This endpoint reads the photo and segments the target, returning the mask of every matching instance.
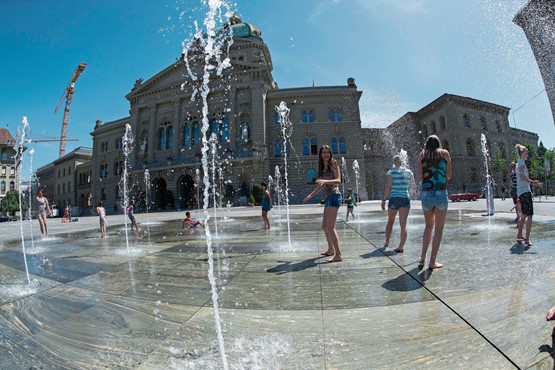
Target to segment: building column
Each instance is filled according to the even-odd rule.
[[[156,119],[157,105],[153,104],[149,106],[149,129],[148,146],[147,150],[148,156],[148,162],[150,163],[154,161],[155,157],[156,135],[157,135],[156,124]]]
[[[180,117],[182,99],[178,98],[173,98],[173,115],[172,124],[173,128],[172,147],[171,155],[175,158],[177,158],[179,154],[179,139],[181,131],[181,126]]]

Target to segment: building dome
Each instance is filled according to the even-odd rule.
[[[256,37],[261,37],[261,31],[257,27],[253,25],[248,23],[244,23],[239,17],[234,15],[229,19],[229,23],[231,28],[233,38],[244,38],[253,36]]]

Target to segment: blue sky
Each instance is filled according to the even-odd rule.
[[[237,0],[232,6],[244,20],[257,26],[270,50],[274,65],[273,75],[280,87],[344,85],[348,77],[353,77],[363,94],[361,101],[361,118],[365,127],[384,127],[408,111],[416,111],[444,93],[473,97],[511,108],[510,126],[538,132],[545,146],[555,147],[555,130],[542,80],[524,33],[511,19],[527,0],[279,0]],[[68,142],[66,152],[78,146],[92,147],[91,133],[96,120],[110,121],[128,116],[129,104],[124,97],[138,78],[148,79],[175,61],[181,54],[183,41],[189,39],[194,31],[193,20],[203,20],[206,10],[201,0],[97,0],[88,2],[59,0],[0,0],[0,34],[2,85],[0,92],[0,127],[7,127],[14,136],[23,116],[27,116],[33,135],[60,136],[63,109],[54,117],[53,112],[74,70],[81,61],[88,65],[77,82],[69,120],[68,137],[77,137],[79,142]],[[58,158],[59,142],[35,143],[34,168],[44,165]]]

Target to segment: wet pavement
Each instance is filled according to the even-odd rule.
[[[182,212],[138,214],[141,231],[137,234],[128,230],[129,246],[125,243],[124,215],[108,216],[108,238],[101,240],[96,217],[81,217],[78,222],[65,224],[58,219],[49,219],[50,238],[42,239],[37,221],[23,223],[30,285],[26,277],[19,223],[0,223],[0,368],[85,369],[223,369],[225,362],[229,369],[374,369],[455,368],[474,369],[555,368],[551,323],[545,322],[545,312],[555,304],[555,199],[536,201],[531,249],[515,243],[516,232],[511,201],[496,200],[496,216],[485,217],[485,200],[450,204],[448,218],[438,259],[445,267],[433,271],[417,268],[424,220],[418,201],[413,201],[408,227],[409,234],[404,254],[393,253],[400,237],[397,223],[388,249],[382,248],[386,216],[377,202],[365,202],[355,209],[356,220],[344,222],[346,208],[341,208],[337,226],[345,260],[340,263],[327,263],[319,253],[327,248],[321,225],[322,206],[310,205],[290,207],[291,244],[288,238],[284,207],[275,207],[271,214],[274,230],[264,231],[259,207],[217,211],[217,223],[211,218],[209,227],[219,310],[214,311],[213,294],[208,277],[209,257],[203,228],[191,235],[181,229]],[[226,358],[222,357],[215,325],[215,312],[219,315]],[[203,210],[193,212],[193,218],[204,218]]]

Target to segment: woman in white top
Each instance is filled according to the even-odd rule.
[[[42,190],[40,190],[36,198],[38,205],[38,214],[37,216],[39,221],[41,232],[46,238],[48,237],[47,220],[46,222],[47,216],[51,214],[51,210],[47,199],[44,195]]]
[[[534,215],[531,190],[531,186],[541,186],[541,182],[537,180],[530,180],[528,169],[525,162],[529,156],[529,150],[523,145],[517,143],[516,148],[519,158],[516,167],[517,189],[517,194],[521,209],[521,215],[517,225],[518,229],[516,238],[518,243],[524,241],[527,248],[533,245],[530,241],[530,236],[533,213]],[[524,224],[526,224],[526,232],[525,236],[522,235]]]

